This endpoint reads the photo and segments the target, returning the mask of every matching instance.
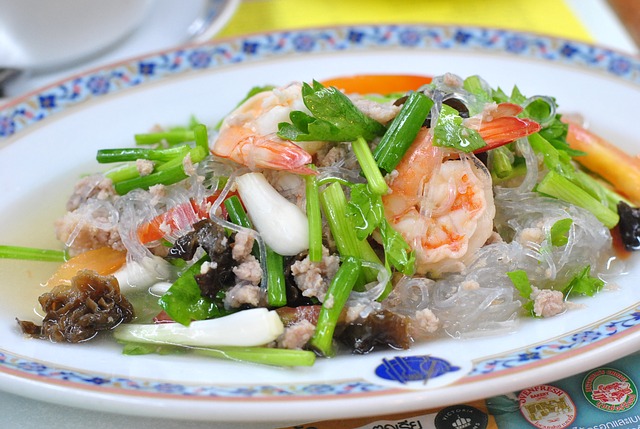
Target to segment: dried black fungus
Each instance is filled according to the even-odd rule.
[[[174,258],[180,258],[189,261],[193,258],[198,247],[202,247],[210,256],[223,253],[228,249],[228,241],[224,228],[209,219],[205,219],[198,222],[193,225],[194,230],[178,238],[174,244],[170,249],[167,257]]]
[[[130,322],[134,316],[134,310],[131,304],[120,292],[118,281],[112,276],[102,276],[91,270],[81,270],[71,280],[71,285],[59,285],[39,297],[39,303],[46,314],[41,327],[30,321],[17,321],[24,333],[35,338],[44,339],[54,342],[64,342],[77,343],[91,339],[100,331],[112,329],[121,323]]]
[[[640,208],[635,208],[621,201],[620,201],[617,206],[618,213],[620,217],[620,220],[618,225],[622,242],[626,250],[631,251],[640,249]]]
[[[362,323],[357,323],[346,325],[342,331],[338,334],[338,340],[347,346],[356,354],[366,354],[378,348],[408,349],[411,345],[410,326],[408,320],[404,317],[388,311],[384,311],[369,315]]]
[[[232,270],[235,263],[232,257],[232,248],[229,242],[235,237],[235,233],[228,237],[223,227],[207,218],[193,225],[194,230],[177,239],[169,251],[168,257],[179,258],[189,261],[194,257],[196,251],[200,246],[207,253],[210,259],[209,269],[203,273],[196,275],[195,279],[201,289],[201,295],[215,300],[219,292],[224,288],[234,284],[234,274]]]

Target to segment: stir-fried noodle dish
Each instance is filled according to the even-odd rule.
[[[80,177],[67,202],[67,213],[54,224],[60,251],[2,245],[2,256],[60,262],[39,300],[40,321],[17,320],[25,336],[57,342],[83,343],[99,335],[113,335],[127,354],[183,352],[274,365],[311,365],[316,358],[348,353],[362,354],[385,348],[408,349],[412,344],[446,336],[460,339],[516,332],[522,319],[540,319],[580,310],[612,280],[625,272],[623,253],[639,248],[640,161],[592,133],[579,114],[561,114],[553,97],[523,95],[518,88],[500,89],[475,76],[442,75],[437,77],[368,75],[254,88],[228,115],[205,124],[185,112],[184,124],[158,124],[132,137],[133,143],[97,151],[98,172]]]

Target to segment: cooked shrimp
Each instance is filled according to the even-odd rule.
[[[495,211],[490,173],[473,155],[463,155],[458,159],[446,160],[447,150],[432,145],[432,133],[427,129],[422,129],[408,152],[398,165],[389,185],[391,192],[383,197],[386,216],[391,225],[403,236],[415,253],[417,272],[421,274],[429,273],[436,274],[461,271],[477,249],[484,245],[492,233]]]
[[[311,163],[311,155],[323,142],[308,142],[297,144],[280,138],[276,135],[279,122],[288,122],[290,112],[294,110],[308,111],[303,103],[301,95],[301,84],[295,83],[288,86],[268,91],[261,92],[251,97],[225,118],[223,122],[218,136],[213,145],[212,153],[218,156],[229,159],[253,169],[261,168],[283,170],[304,174],[314,174],[313,170],[309,169],[305,165]]]

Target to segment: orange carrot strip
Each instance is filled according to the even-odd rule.
[[[87,251],[73,257],[61,265],[46,283],[46,286],[53,287],[62,284],[70,284],[72,279],[80,270],[85,269],[93,270],[101,275],[108,275],[112,274],[122,267],[126,261],[126,252],[115,250],[109,247],[103,247],[96,249]]]
[[[333,86],[347,93],[372,94],[387,94],[399,92],[406,92],[412,90],[416,90],[422,86],[431,82],[432,78],[427,76],[413,75],[396,75],[374,74],[361,74],[363,75],[343,76],[325,80],[321,82],[324,86]]]

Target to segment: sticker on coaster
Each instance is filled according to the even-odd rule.
[[[457,405],[444,408],[438,412],[434,420],[434,422],[436,429],[486,429],[488,424],[488,418],[487,414],[476,408],[468,405]]]
[[[390,359],[384,357],[381,363],[375,369],[375,374],[378,379],[397,386],[408,387],[434,387],[449,384],[467,374],[469,370],[470,366],[457,363],[453,363],[445,358],[428,355],[413,355],[411,356],[397,356]]]
[[[563,390],[554,386],[548,385],[540,385],[528,389],[522,390],[518,396],[522,416],[533,426],[540,429],[564,429],[569,427],[576,419],[576,406],[567,393]]]
[[[614,413],[618,413],[627,411],[633,407],[637,401],[638,390],[633,380],[621,371],[611,368],[599,368],[588,372],[583,380],[582,387],[585,397],[590,404],[603,411]]]

